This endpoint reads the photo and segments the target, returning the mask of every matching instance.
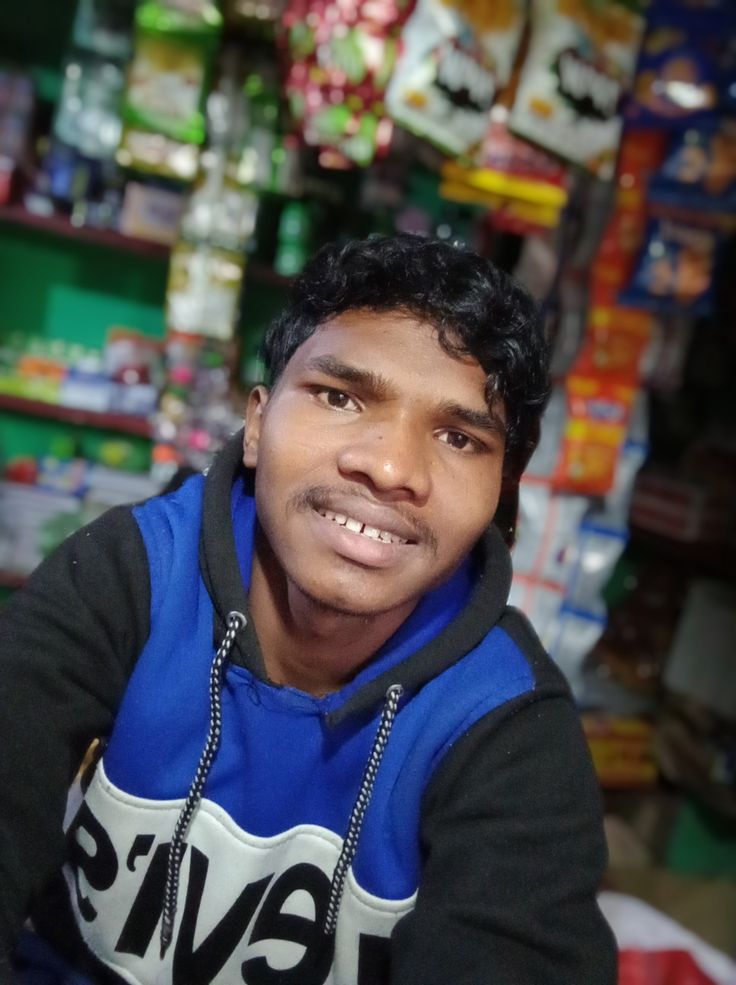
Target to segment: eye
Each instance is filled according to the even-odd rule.
[[[439,440],[447,444],[452,448],[457,451],[468,453],[481,452],[484,447],[479,441],[460,431],[446,430],[438,434]]]
[[[331,387],[320,387],[315,389],[314,394],[320,402],[333,409],[352,411],[357,411],[360,409],[356,401],[345,392]]]

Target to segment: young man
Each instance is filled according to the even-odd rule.
[[[596,784],[569,692],[523,617],[506,606],[511,559],[494,519],[503,485],[514,487],[534,445],[547,392],[546,351],[532,303],[517,286],[474,254],[445,244],[401,235],[327,247],[311,262],[265,340],[272,387],[256,387],[248,401],[245,429],[217,457],[208,475],[134,508],[116,508],[65,542],[3,611],[0,653],[1,724],[0,941],[8,953],[28,911],[39,933],[95,981],[309,985],[615,985],[615,947],[594,901],[605,857]],[[103,754],[63,837],[62,822],[69,783],[92,737],[104,738]]]

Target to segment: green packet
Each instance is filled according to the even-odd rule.
[[[185,143],[202,144],[205,138],[205,102],[211,79],[212,67],[222,28],[222,16],[217,5],[207,0],[167,0],[146,0],[136,9],[133,59],[128,72],[122,117],[128,126],[145,129]]]

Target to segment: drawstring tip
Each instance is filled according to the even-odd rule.
[[[163,919],[160,941],[160,958],[162,961],[171,943],[173,936],[173,925],[171,919]]]

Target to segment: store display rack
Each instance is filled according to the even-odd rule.
[[[170,254],[170,246],[141,238],[129,236],[112,229],[105,229],[82,225],[74,225],[66,216],[55,214],[46,216],[31,212],[20,204],[0,205],[0,225],[10,225],[32,229],[52,236],[72,239],[78,242],[84,242],[161,261],[167,261]],[[287,288],[294,278],[280,274],[266,264],[250,261],[247,267],[247,276],[258,283],[270,286]]]
[[[58,214],[44,215],[31,212],[22,205],[16,204],[0,206],[0,223],[31,228],[54,236],[72,238],[78,241],[141,255],[153,259],[164,260],[168,258],[170,250],[168,246],[152,241],[125,235],[114,230],[98,228],[90,226],[76,226],[66,217]]]
[[[0,393],[0,409],[21,414],[64,422],[80,426],[87,426],[136,436],[151,437],[151,424],[147,417],[95,411],[72,407]]]

